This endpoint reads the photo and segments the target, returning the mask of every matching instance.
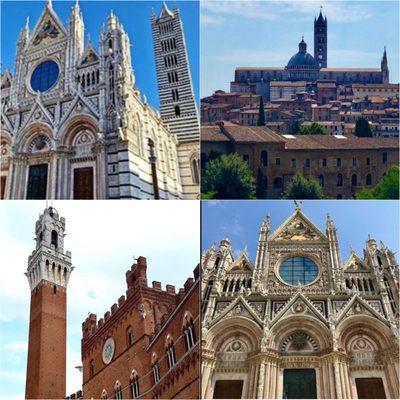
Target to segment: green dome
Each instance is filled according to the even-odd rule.
[[[317,68],[317,64],[314,58],[308,53],[307,52],[307,45],[304,40],[303,38],[302,40],[299,44],[299,52],[292,56],[287,65],[287,68],[297,68],[301,67],[312,68]]]

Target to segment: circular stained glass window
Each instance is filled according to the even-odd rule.
[[[294,257],[286,260],[280,265],[279,270],[279,274],[282,280],[286,283],[293,286],[299,283],[302,285],[306,285],[310,283],[316,279],[318,275],[319,269],[316,263],[310,259],[303,257]]]
[[[31,78],[31,87],[34,91],[39,92],[44,92],[50,89],[56,82],[58,78],[59,74],[59,68],[56,62],[51,60],[47,60],[38,65],[33,72]]]

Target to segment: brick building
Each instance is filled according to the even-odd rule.
[[[189,278],[177,294],[173,285],[167,285],[164,292],[161,287],[161,283],[154,281],[151,288],[147,284],[147,258],[139,257],[130,270],[126,271],[127,292],[98,321],[96,314],[90,314],[82,325],[83,398],[117,399],[138,398],[199,398],[199,266],[194,271],[194,278]]]
[[[389,137],[380,137],[366,138],[362,137],[337,135],[280,135],[266,127],[247,127],[221,123],[217,126],[205,126],[201,127],[202,139],[202,150],[201,159],[203,167],[208,159],[219,154],[236,153],[243,157],[248,163],[255,177],[261,173],[266,193],[266,198],[281,198],[289,183],[296,173],[300,173],[308,178],[317,178],[322,188],[326,197],[339,199],[346,198],[351,198],[362,188],[375,186],[382,178],[390,166],[398,164],[399,151],[397,138]]]

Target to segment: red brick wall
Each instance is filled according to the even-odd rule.
[[[28,359],[26,389],[26,398],[41,398],[45,399],[60,398],[64,398],[66,393],[66,289],[60,286],[52,284],[43,280],[33,291],[31,297],[29,336]],[[54,293],[54,286],[56,286],[56,293]]]
[[[131,398],[130,377],[133,369],[138,373],[141,398],[199,398],[199,351],[197,346],[187,353],[183,339],[178,339],[183,333],[183,320],[185,312],[189,311],[195,320],[196,336],[197,341],[199,336],[198,308],[199,304],[199,284],[189,279],[185,285],[185,290],[181,289],[178,294],[174,294],[174,287],[169,287],[166,291],[162,291],[158,282],[154,282],[152,288],[147,287],[144,280],[132,290],[131,283],[131,274],[127,274],[128,292],[128,298],[120,297],[119,306],[114,305],[110,314],[104,322],[96,325],[96,319],[94,315],[90,316],[83,325],[85,336],[82,342],[83,380],[83,398],[99,398],[104,388],[110,398],[114,393],[114,385],[118,379],[123,389],[122,398]],[[177,363],[169,372],[167,365],[165,342],[168,333],[172,336],[176,346],[175,352]],[[113,358],[110,364],[104,365],[102,358],[103,343],[112,335],[116,345]],[[153,385],[152,364],[152,355],[154,351],[157,355],[160,365],[160,381],[157,385]],[[127,339],[127,328],[132,327],[134,343],[129,345]],[[143,318],[140,310],[142,303],[145,307],[147,317]],[[95,370],[93,377],[90,370],[91,361]]]

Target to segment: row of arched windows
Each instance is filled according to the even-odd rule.
[[[176,66],[178,64],[177,57],[176,55],[172,55],[170,56],[164,57],[164,61],[165,67],[169,67]]]
[[[178,75],[176,71],[172,71],[174,72],[170,72],[167,74],[168,78],[168,82],[170,83],[174,83],[178,82]]]
[[[185,312],[183,327],[181,338],[184,340],[186,352],[190,350],[196,345],[196,337],[193,317],[189,312]],[[177,361],[175,351],[175,344],[170,334],[168,334],[166,338],[165,356],[167,361],[168,371],[176,365]],[[129,389],[131,398],[135,399],[141,395],[140,388],[140,381],[145,378],[147,374],[141,377],[139,375],[135,369],[131,373],[129,381]],[[159,358],[156,353],[153,353],[150,375],[152,385],[156,385],[161,379]],[[124,389],[118,379],[115,383],[112,398],[117,400],[121,400],[127,396],[124,396],[126,387]],[[127,332],[127,337],[128,343],[133,343],[133,336],[128,335],[132,331],[131,327],[128,327]],[[90,377],[94,376],[95,372],[93,360],[89,364],[90,373]],[[108,399],[108,393],[104,388],[101,395],[101,399]]]
[[[161,41],[161,45],[162,51],[166,52],[167,51],[175,50],[176,48],[176,39],[174,38],[170,39]]]
[[[99,82],[99,70],[96,71],[88,72],[80,75],[79,74],[77,78],[78,84],[80,84],[83,89],[85,89],[98,84]]]
[[[167,23],[165,23],[161,25],[159,25],[159,33],[165,33],[172,32],[174,30],[173,23],[171,22]]]
[[[224,284],[223,288],[223,292],[228,294],[231,293],[240,291],[242,287],[243,288],[245,289],[247,288],[251,288],[252,284],[252,279],[250,278],[236,278],[232,279],[227,279]]]
[[[373,292],[375,291],[373,283],[371,279],[365,279],[356,278],[358,279],[352,278],[350,279],[346,279],[346,287],[350,289],[356,289],[359,291],[369,292]]]

